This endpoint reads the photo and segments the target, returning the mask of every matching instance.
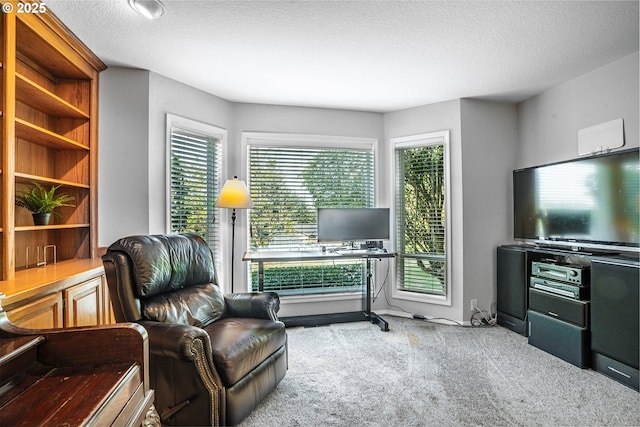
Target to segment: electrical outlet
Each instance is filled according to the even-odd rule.
[[[476,311],[478,309],[477,304],[477,299],[472,299],[470,302],[470,306],[472,311]]]

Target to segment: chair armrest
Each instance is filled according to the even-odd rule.
[[[225,295],[225,301],[227,308],[227,317],[248,317],[272,320],[278,320],[277,316],[280,306],[280,302],[278,294],[274,292],[265,292],[261,293],[238,293]]]
[[[211,344],[209,336],[204,330],[196,326],[176,324],[170,324],[153,321],[142,320],[137,322],[144,327],[148,333],[150,353],[156,355],[191,361],[195,358],[195,350],[194,341],[201,341],[203,345],[199,346],[204,349],[206,353],[211,354]]]

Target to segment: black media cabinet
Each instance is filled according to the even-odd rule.
[[[591,368],[640,392],[639,368],[640,362],[639,340],[640,332],[640,260],[636,254],[624,255],[593,254],[519,245],[505,245],[497,248],[497,324],[527,337],[530,344],[582,368]],[[570,265],[584,271],[579,291],[572,295],[570,291],[546,289],[538,268],[541,262],[545,265]],[[574,278],[560,278],[552,282],[567,283],[566,289],[577,290]],[[532,276],[536,284],[537,288],[532,287]]]
[[[592,281],[591,290],[591,347],[594,357],[594,369],[635,389],[640,391],[639,367],[640,354],[639,349],[640,324],[639,319],[640,293],[640,268],[637,260],[633,262],[623,259],[593,258],[591,266]]]

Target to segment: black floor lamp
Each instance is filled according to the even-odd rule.
[[[232,231],[231,260],[231,272],[230,276],[231,280],[231,292],[234,293],[234,268],[235,236],[236,209],[248,209],[253,208],[253,205],[248,188],[243,180],[239,180],[237,176],[234,176],[232,180],[227,180],[222,189],[215,204],[216,207],[233,209],[231,217]]]

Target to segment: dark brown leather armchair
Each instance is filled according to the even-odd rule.
[[[287,368],[287,339],[284,324],[278,320],[279,299],[276,293],[250,293],[223,295],[217,283],[211,251],[203,239],[193,234],[134,236],[123,238],[112,244],[103,258],[109,290],[115,317],[118,322],[136,322],[145,327],[149,335],[150,361],[150,383],[156,394],[155,405],[165,425],[235,425],[245,418],[257,405],[284,378]]]

